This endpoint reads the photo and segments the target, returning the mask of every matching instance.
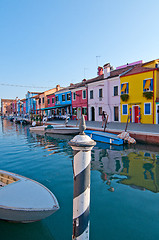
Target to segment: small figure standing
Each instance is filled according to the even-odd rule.
[[[102,128],[103,128],[106,121],[106,114],[103,110],[102,117]]]

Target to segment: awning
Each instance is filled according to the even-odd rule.
[[[152,79],[150,79],[146,80],[146,82],[144,88],[145,89],[149,89],[150,88],[151,80]]]
[[[57,108],[62,108],[67,106],[71,106],[71,104],[65,104],[61,105],[57,105],[52,107],[43,108],[39,109],[37,109],[37,111],[42,110],[42,111],[45,110],[49,110]]]
[[[126,88],[126,84],[123,84],[121,91],[122,92],[124,92]]]

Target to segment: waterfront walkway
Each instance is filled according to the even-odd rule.
[[[159,145],[159,125],[155,124],[128,123],[127,132],[129,132],[131,137],[135,138],[137,141],[151,144],[155,144]],[[112,122],[111,122],[107,124],[106,132],[114,133],[118,134],[125,130],[126,127],[126,123]],[[86,122],[87,129],[103,131],[105,130],[102,127],[102,122],[96,121],[86,121]],[[56,120],[48,122],[48,124],[63,124],[64,122],[64,120]],[[68,125],[74,125],[72,126],[79,124],[79,121],[73,120],[69,120],[68,123]]]

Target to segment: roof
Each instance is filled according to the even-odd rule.
[[[124,76],[122,77],[134,74],[141,73],[154,70],[156,68],[153,68],[143,67],[143,64],[140,64],[136,65],[128,72],[122,75]]]

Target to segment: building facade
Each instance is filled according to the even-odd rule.
[[[159,104],[156,102],[159,97],[159,76],[158,59],[150,62],[142,64],[136,66],[130,71],[122,76],[121,77],[121,84],[120,88],[121,94],[121,122],[126,122],[129,115],[130,122],[139,123],[154,124],[159,122],[159,117],[157,113],[159,109]]]
[[[84,115],[86,121],[87,119],[88,121],[88,95],[87,91],[86,80],[84,79],[81,83],[75,84],[71,90],[72,98],[72,119],[75,120],[80,120],[82,115]]]

